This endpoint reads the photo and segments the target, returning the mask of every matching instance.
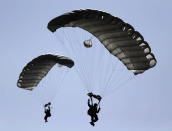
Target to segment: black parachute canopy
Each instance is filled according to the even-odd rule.
[[[48,28],[51,32],[55,32],[58,29],[62,27],[78,27],[83,29],[89,32],[97,38],[99,39],[99,40],[110,53],[115,56],[121,61],[122,61],[124,65],[136,75],[144,72],[144,71],[149,69],[155,66],[157,62],[154,56],[151,52],[151,49],[148,44],[140,33],[134,30],[134,29],[130,24],[126,23],[119,18],[115,17],[108,13],[102,11],[89,9],[84,9],[86,10],[75,10],[71,12],[66,13],[55,18],[48,23]]]
[[[21,88],[28,90],[31,90],[35,88],[39,83],[42,79],[42,78],[46,76],[51,69],[55,64],[58,64],[62,66],[67,66],[68,68],[72,68],[74,65],[74,61],[67,57],[53,54],[45,54],[47,55],[42,55],[34,59],[25,66],[22,71],[19,77],[17,84],[18,87]]]

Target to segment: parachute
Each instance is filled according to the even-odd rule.
[[[17,84],[18,87],[21,88],[28,90],[33,90],[39,83],[48,73],[55,64],[57,64],[65,66],[69,68],[72,68],[74,64],[73,60],[72,60],[67,57],[58,55],[50,54],[45,54],[47,55],[42,55],[34,59],[25,66],[20,75]]]
[[[124,72],[123,77],[121,72],[116,68],[117,64],[113,62],[116,58],[123,63],[124,66],[135,75],[138,75],[155,66],[157,62],[155,58],[153,53],[151,53],[151,49],[147,42],[146,42],[141,34],[133,28],[130,24],[126,23],[121,19],[110,14],[102,11],[89,9],[84,10],[75,10],[71,12],[66,13],[55,18],[51,20],[48,24],[47,28],[52,32],[57,32],[59,40],[61,34],[61,40],[63,43],[63,47],[71,53],[71,55],[75,54],[75,61],[77,61],[78,73],[82,78],[83,82],[87,81],[86,83],[86,87],[95,86],[90,84],[92,81],[95,82],[95,78],[102,77],[99,80],[99,86],[101,86],[102,80],[105,84],[102,86],[110,86],[114,87],[118,81],[124,78],[127,76]],[[79,36],[82,31],[85,37],[82,41],[88,40],[90,37],[94,36],[93,42],[97,47],[93,47],[86,51],[79,45],[81,42]],[[105,47],[103,49],[100,45],[96,45],[95,43],[100,43]],[[103,59],[104,56],[101,54],[105,54],[106,52],[107,59]],[[98,71],[95,70],[102,67],[106,68]],[[77,36],[74,36],[74,28],[76,31]],[[110,57],[107,52],[104,50],[105,49],[112,55]],[[120,74],[115,75],[114,75],[116,71]],[[67,44],[66,40],[71,42]],[[91,51],[91,57],[88,56]],[[114,80],[120,78],[115,82],[114,84]],[[74,43],[75,38],[80,40],[76,40]],[[93,74],[89,75],[90,71]],[[104,75],[100,73],[105,72]],[[100,48],[99,52],[97,48]],[[87,57],[89,57],[88,60],[87,62]],[[96,64],[97,60],[99,63]],[[123,72],[124,68],[121,69]],[[87,47],[85,43],[83,44]],[[106,74],[106,77],[103,77]],[[121,75],[121,78],[118,77]],[[92,66],[89,65],[92,64]],[[90,69],[93,68],[93,70]]]
[[[118,57],[118,59],[122,61],[125,66],[135,74],[139,74],[144,72],[146,70],[155,66],[156,64],[156,60],[154,56],[151,52],[151,49],[148,44],[140,33],[134,30],[134,28],[130,25],[124,22],[119,18],[113,16],[105,12],[100,11],[96,10],[87,9],[85,10],[75,10],[71,12],[67,13],[64,14],[52,20],[48,23],[48,29],[53,32],[55,32],[58,28],[65,27],[78,27],[83,29],[89,32],[99,39],[99,40],[111,54],[117,57]]]

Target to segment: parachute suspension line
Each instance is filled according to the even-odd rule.
[[[82,77],[86,80],[83,80],[86,85],[85,86],[87,91],[90,92],[91,91],[90,86],[89,80],[87,76],[86,75],[86,68],[84,63],[83,62],[84,58],[85,60],[84,52],[80,52],[82,53],[76,55],[79,57],[77,57],[77,61],[76,70],[79,75],[80,73],[80,77]],[[77,44],[76,45],[76,47],[78,52],[78,54],[80,49],[81,51],[82,46],[82,42],[84,41],[79,41],[79,39],[72,39],[76,41],[73,43],[79,43]],[[71,30],[74,32],[71,34],[76,34],[75,30]],[[79,36],[78,38],[80,38]]]
[[[67,37],[65,31],[65,29],[61,29],[63,33],[61,33],[57,32],[57,34],[59,37],[60,42],[63,44],[62,47],[64,50],[65,51],[66,51],[68,55],[73,57],[75,56],[71,55],[76,52],[74,50],[72,54],[72,52],[70,49],[70,46],[74,44],[72,43],[71,42]],[[84,79],[84,77],[81,73],[81,72],[78,71],[78,68],[74,67],[78,73],[80,79],[83,83],[86,89],[87,89],[87,85],[88,86]],[[65,34],[63,35],[64,37],[64,38],[60,36],[60,34]],[[68,42],[66,46],[65,40],[68,40],[66,41]],[[88,89],[87,91],[89,92]],[[58,29],[57,31],[59,31]],[[73,47],[72,48],[73,50]],[[76,61],[75,62],[76,64]]]
[[[107,91],[105,96],[107,96],[113,93],[122,88],[125,88],[125,85],[129,82],[135,78],[135,76],[133,75],[131,76],[130,74],[130,77],[126,80],[119,84],[118,83],[118,87],[117,85],[116,88],[109,90],[108,89],[108,93]]]
[[[79,63],[78,59],[79,61],[79,56],[83,53],[79,54],[78,55],[79,52],[78,51],[79,49],[78,50],[76,48],[78,48],[80,47],[76,46],[79,44],[73,42],[73,39],[70,37],[68,36],[72,36],[70,34],[65,32],[65,30],[63,30],[65,38],[71,43],[68,43],[68,44],[71,48],[74,55],[75,53],[74,57],[75,57],[76,64],[77,62],[76,67]],[[84,76],[83,77],[83,82],[88,86],[86,87],[90,87],[89,86],[87,82],[84,82],[86,79],[88,82],[86,75],[85,77],[85,73],[82,71],[84,71],[83,67],[85,66],[82,66],[82,69],[78,71],[78,70],[77,66],[76,68],[79,74],[79,71],[82,75],[80,76]],[[73,45],[74,46],[75,43],[75,47],[74,49]],[[75,48],[77,50],[75,51]],[[87,88],[85,88],[87,89],[89,88]],[[80,45],[80,42],[79,43]]]
[[[110,73],[110,69],[108,63],[105,61],[108,60],[109,62],[109,58],[106,59],[105,54],[107,52],[105,52],[102,44],[101,43],[97,43],[99,44],[98,51],[100,53],[96,53],[98,54],[98,62],[95,64],[100,67],[96,67],[96,69],[98,72],[97,71],[98,76],[98,80],[97,83],[98,81],[99,94],[100,94],[104,87],[104,83],[106,82],[107,77],[104,77],[107,75],[103,75],[107,73],[107,72]]]
[[[93,34],[90,38],[90,40],[93,40],[93,36],[94,38]]]
[[[87,49],[83,46],[83,42],[86,38],[87,37],[83,35],[87,34],[85,32],[87,31],[81,31],[80,35],[82,36],[78,38],[81,38],[81,42],[78,40],[80,39],[74,39],[78,42],[76,43],[80,43],[80,49],[79,50],[83,49],[82,50],[81,56],[82,55],[80,62],[79,60],[78,63],[79,63],[78,66],[79,64],[78,68],[80,71],[80,67],[83,73],[83,75],[87,74],[88,75],[84,77],[86,77],[86,81],[88,86],[87,87],[88,92],[91,92],[92,90],[92,81],[90,79],[91,76],[89,72],[92,72],[87,70],[91,68],[87,68],[92,66],[90,65],[92,64],[88,64],[88,58],[91,58],[88,56],[92,53],[89,52],[91,51]]]
[[[70,42],[72,41],[69,41],[66,37],[68,36],[63,35],[63,37],[59,35],[61,34],[64,34],[65,31],[62,29],[60,31],[62,30],[63,33],[59,32],[59,30],[57,30],[57,36],[59,36],[57,40],[61,40],[60,41],[62,44],[62,46],[61,46],[66,53],[70,56],[75,57],[71,54],[73,54],[71,50],[70,49],[70,43],[71,45],[74,44]],[[76,70],[78,73],[79,77],[84,84],[84,86],[86,86],[86,87],[84,88],[88,89],[86,88],[87,86],[86,85],[88,84],[86,83],[85,82],[85,81],[83,77],[76,67],[73,68],[76,68]],[[67,45],[65,41],[65,40],[67,40]],[[73,52],[75,52],[74,50]]]
[[[90,80],[89,83],[90,81],[90,87],[92,92],[96,92],[95,91],[96,88],[94,88],[96,85],[96,81],[97,77],[94,75],[97,74],[97,64],[99,60],[99,52],[97,53],[94,52],[94,50],[96,47],[96,42],[94,42],[94,46],[90,48],[86,48],[84,49],[88,52],[85,53],[88,63],[87,61],[87,74],[90,76],[88,76]],[[88,39],[88,37],[89,37],[89,39],[90,41],[90,37],[91,36],[86,36],[86,34],[88,34],[88,32],[86,32],[85,35],[85,36],[84,40]]]
[[[62,76],[60,82],[57,83],[60,83],[58,89],[62,89],[61,88],[66,77],[69,72],[70,69],[69,69],[65,70],[65,71]],[[58,92],[57,92],[54,97],[56,97]]]
[[[64,51],[70,56],[75,57],[71,54],[75,53],[75,51],[72,52],[71,48],[70,50],[70,47],[73,43],[72,44],[70,40],[69,42],[69,40],[65,34],[65,29],[59,29],[61,30],[57,30],[56,34],[57,32],[57,36],[59,36],[57,40],[61,40],[59,41],[63,44],[60,44],[63,50]],[[84,78],[83,77],[80,73],[79,71],[78,73],[80,77],[79,77],[83,83],[85,83],[84,85],[85,87],[87,83],[86,84]],[[88,89],[86,87],[84,88]],[[63,34],[63,38],[62,36]]]
[[[63,84],[64,80],[68,73],[70,69],[69,69],[66,67],[59,67],[61,68],[65,68],[65,70],[61,69],[63,70],[59,69],[61,73],[60,72],[60,77],[56,78],[57,82],[56,80],[57,85],[52,87],[55,88],[53,90],[55,93],[50,97],[50,101],[53,101],[51,100],[55,99],[56,95],[57,97],[58,92],[61,88]],[[58,80],[57,81],[57,79],[58,79]],[[58,85],[58,83],[59,83],[59,84]]]
[[[57,40],[61,41],[60,42],[59,46],[60,44],[63,49],[63,51],[66,51],[63,53],[67,53],[67,55],[71,56],[72,53],[71,52],[66,46],[65,42],[65,38],[64,40],[62,36],[60,36],[61,32],[60,34],[58,29],[56,33],[58,38]]]
[[[56,96],[58,92],[58,91],[62,85],[62,84],[64,77],[67,73],[68,70],[69,72],[69,69],[65,70],[58,69],[58,71],[55,71],[55,73],[52,74],[56,74],[54,75],[59,74],[60,74],[57,79],[53,77],[55,76],[51,75],[52,72],[54,72],[53,70],[57,70],[54,68],[52,69],[51,69],[48,75],[39,83],[38,87],[34,89],[34,90],[30,92],[30,95],[34,97],[32,98],[36,98],[36,99],[39,103],[43,105],[48,102],[53,101],[53,100]],[[57,86],[49,86],[51,82],[54,82],[54,79],[56,84],[59,83],[60,83],[57,89]],[[64,67],[59,67],[62,68]],[[57,66],[56,64],[55,66]]]
[[[118,66],[116,70],[110,80],[107,86],[106,85],[106,90],[104,92],[104,96],[108,90],[109,91],[112,87],[113,87],[117,85],[119,79],[120,80],[121,79],[120,76],[122,72],[120,74],[118,73],[119,71],[119,63]],[[113,82],[111,81],[114,80]],[[115,75],[115,79],[114,77]],[[116,78],[116,76],[117,76],[117,77]]]
[[[118,80],[117,86],[120,85],[121,83],[125,83],[126,80],[128,80],[128,78],[130,78],[130,76],[134,76],[134,74],[130,71],[128,69],[123,69],[121,68],[121,70],[120,70],[121,73],[119,77],[119,80]],[[128,75],[125,75],[125,74],[128,74]],[[121,71],[122,70],[122,71]],[[125,77],[124,77],[125,76]],[[122,79],[121,78],[122,78]],[[125,79],[124,79],[125,78]]]
[[[116,83],[116,86],[120,84],[122,82],[120,81],[125,81],[126,75],[124,78],[125,72],[127,75],[126,70],[121,70],[120,68],[118,72],[120,72],[122,72],[120,74],[118,73],[119,75],[118,79]],[[128,70],[127,69],[127,71],[128,71]]]
[[[69,70],[67,67],[64,67],[66,69],[59,72],[62,72],[59,74],[61,74],[60,78],[58,78],[55,80],[59,79],[58,82],[59,84],[55,86],[52,87],[54,88],[53,91],[55,91],[55,92],[51,98],[50,97],[50,101],[51,101],[56,98],[57,94],[58,94],[58,90],[60,90],[62,86],[65,79],[65,78],[69,72],[70,68]],[[62,68],[63,68],[63,67],[59,67]]]
[[[92,78],[95,85],[93,86],[97,87],[94,89],[96,90],[96,88],[100,88],[101,88],[100,81],[101,75],[101,71],[99,70],[102,69],[96,66],[100,66],[100,63],[102,58],[100,57],[101,55],[101,47],[100,50],[99,49],[95,55],[94,62],[95,60],[94,67],[94,71],[95,69],[94,75],[91,76],[94,78]],[[96,77],[95,73],[96,74],[99,76],[100,76],[100,77]],[[95,45],[95,49],[97,46],[99,45]],[[97,44],[99,43],[94,42]],[[97,81],[97,86],[96,84]]]
[[[119,82],[119,80],[121,80],[121,77],[123,73],[123,71],[120,71],[119,67],[120,68],[119,64],[118,65],[116,72],[114,73],[115,74],[115,76],[118,76],[116,78],[113,79],[113,77],[111,77],[111,80],[113,79],[114,80],[114,82],[111,82],[111,81],[109,82],[109,88],[111,88],[111,86],[110,85],[114,86],[112,85],[112,83],[115,83],[114,85],[117,85],[117,83]],[[119,62],[118,62],[119,63]],[[123,79],[123,78],[122,78]]]
[[[94,40],[93,42],[94,46],[90,48],[85,48],[86,51],[87,49],[87,53],[84,53],[87,55],[86,58],[89,58],[89,62],[86,63],[91,63],[86,67],[90,67],[88,68],[87,69],[87,74],[89,75],[89,79],[92,79],[88,82],[90,83],[92,88],[91,90],[93,93],[93,88],[95,92],[96,90],[95,86],[96,87],[99,88],[99,90],[103,87],[100,83],[101,81],[100,79],[105,75],[101,75],[102,70],[99,67],[104,65],[104,62],[100,62],[102,61],[102,57],[105,57],[101,54],[104,54],[103,45],[98,41],[100,40],[94,39],[93,38],[96,38],[92,36],[93,37],[90,39]],[[88,40],[88,35],[87,38]],[[96,76],[98,75],[99,77]],[[85,37],[84,39],[86,39]],[[96,50],[96,54],[95,52]],[[108,69],[107,67],[106,69]]]
[[[94,63],[93,65],[94,60],[93,62],[94,56],[93,54],[92,56],[92,48],[85,48],[83,45],[82,43],[83,49],[83,54],[82,52],[84,60],[83,62],[82,60],[82,65],[80,65],[85,67],[85,72],[87,75],[87,79],[88,77],[89,81],[87,81],[89,85],[88,89],[89,88],[92,93],[94,84],[93,79],[93,71],[94,65],[93,67]],[[83,42],[88,39],[88,35],[87,37],[85,32],[83,32],[82,38],[82,42]]]
[[[106,68],[110,70],[107,71],[110,71],[106,74],[108,74],[105,80],[104,87],[104,91],[107,87],[107,85],[108,85],[111,78],[115,71],[116,67],[116,65],[113,66],[113,63],[109,63],[110,59],[110,57],[108,57],[108,61],[106,62],[110,65]]]
[[[77,67],[79,73],[80,71],[85,78],[87,84],[87,88],[86,86],[88,92],[92,91],[91,90],[90,87],[91,87],[88,76],[86,76],[87,72],[86,71],[86,64],[84,62],[86,58],[86,56],[84,50],[81,51],[84,51],[77,55],[82,57],[78,57],[78,61],[76,62],[78,62],[78,66]],[[82,46],[83,38],[80,42],[79,39],[75,39],[75,42],[80,44],[79,45],[75,47],[79,48],[77,49],[80,50],[84,47],[82,47],[83,45]],[[79,35],[83,36],[84,35],[80,35],[84,33],[80,32],[82,33]],[[80,37],[79,37],[77,38],[82,38]]]
[[[89,75],[91,87],[91,91],[94,92],[95,92],[95,88],[92,88],[96,86],[95,85],[96,79],[95,81],[96,77],[93,75],[97,74],[96,65],[98,64],[96,64],[98,60],[97,57],[97,56],[99,53],[98,51],[96,54],[91,52],[91,49],[89,53],[90,57],[89,55],[90,62],[87,63],[89,64],[87,70],[87,71]],[[96,46],[92,47],[92,48],[96,48],[94,47]]]
[[[63,34],[64,34],[66,40],[68,40],[69,43],[67,43],[69,45],[69,48],[71,47],[72,50],[74,50],[72,45],[73,45],[74,43],[72,43],[72,41],[71,41],[67,37],[65,32],[65,30],[63,30]],[[82,79],[83,83],[86,83],[84,82],[84,78],[80,77],[80,79]],[[71,53],[71,56],[73,56],[73,57],[77,57],[77,55],[74,55],[74,56],[72,55],[72,53]],[[73,54],[77,52],[73,51]],[[76,59],[75,59],[75,63],[76,63]],[[71,46],[72,46],[72,47]],[[70,50],[70,49],[69,49]],[[76,65],[77,65],[77,64]],[[79,73],[80,74],[80,73]]]
[[[96,55],[97,53],[96,61],[97,59],[95,66],[95,70],[98,71],[94,74],[98,74],[97,81],[96,79],[97,83],[97,86],[99,93],[100,94],[104,88],[105,83],[107,80],[105,79],[107,79],[106,75],[103,74],[109,74],[111,72],[111,68],[109,68],[109,65],[110,57],[107,57],[107,53],[109,56],[108,52],[109,53],[100,42],[99,40],[95,39],[93,39],[98,41],[93,42],[97,44],[96,46],[94,43],[96,50],[97,48],[97,52]],[[93,53],[95,53],[94,51]],[[95,76],[94,78],[96,78]]]
[[[68,42],[69,42],[71,43],[67,43],[71,48],[72,49],[72,53],[75,53],[75,51],[73,47],[73,43],[71,39],[69,37],[68,33],[65,32],[65,29],[62,30],[65,38]]]
[[[109,72],[109,66],[107,62],[105,61],[107,60],[105,54],[107,53],[106,50],[105,51],[103,45],[99,42],[100,43],[96,43],[100,46],[96,48],[100,49],[98,50],[100,54],[99,53],[98,58],[101,60],[97,61],[100,63],[96,64],[98,67],[97,69],[98,73],[97,72],[98,76],[98,81],[99,95],[101,93],[104,87],[104,84],[107,78],[106,75],[103,74],[107,74],[105,73]]]
[[[88,62],[83,65],[87,65],[86,72],[87,70],[86,74],[87,73],[90,80],[91,81],[88,81],[90,84],[91,91],[94,92],[96,91],[96,88],[94,87],[99,87],[100,89],[100,86],[95,85],[100,83],[99,82],[98,80],[95,80],[101,77],[96,77],[96,74],[99,74],[100,72],[99,68],[97,67],[101,65],[100,63],[101,57],[101,52],[99,49],[96,54],[95,52],[96,50],[95,51],[95,47],[96,49],[99,43],[95,41],[93,42],[94,44],[94,46],[90,48],[84,48],[86,52],[82,54],[86,55],[85,56],[85,58]],[[89,37],[90,40],[90,37],[88,35],[88,32],[84,31],[84,35],[82,35],[82,39],[83,37],[85,38],[81,41],[87,40],[88,38]],[[96,40],[92,38],[94,38],[96,38],[92,36],[91,40],[92,39],[93,40]],[[87,38],[86,36],[87,34]],[[97,82],[99,83],[96,83]]]
[[[87,68],[85,63],[84,63],[87,57],[86,58],[85,52],[83,47],[83,51],[82,48],[83,44],[82,44],[84,40],[85,37],[83,38],[84,35],[82,29],[79,35],[77,33],[77,36],[81,35],[81,37],[80,37],[78,37],[78,39],[76,39],[75,38],[76,43],[79,43],[78,48],[78,50],[82,50],[82,51],[80,55],[81,57],[79,61],[78,59],[78,67],[77,65],[78,72],[82,72],[82,75],[84,75],[86,79],[85,79],[87,84],[87,88],[86,86],[88,92],[91,92],[91,84],[90,84],[88,76],[86,76],[87,73],[86,68]],[[80,38],[82,39],[80,41],[79,39]]]
[[[115,89],[113,89],[114,91],[117,87],[118,88],[125,85],[134,78],[136,78],[132,75],[130,75],[127,79],[121,82],[119,82]]]
[[[82,75],[86,74],[88,75],[87,78],[88,79],[87,82],[89,86],[90,87],[86,87],[89,88],[89,92],[90,92],[94,89],[92,88],[94,84],[94,83],[93,79],[90,78],[96,78],[94,77],[93,76],[93,74],[94,72],[90,70],[93,69],[93,66],[91,66],[96,64],[91,64],[96,61],[90,62],[88,62],[88,58],[90,60],[96,60],[92,58],[96,55],[93,55],[92,50],[94,50],[90,48],[90,49],[84,47],[83,45],[84,44],[80,44],[80,48],[83,48],[83,52],[81,53],[82,57],[82,61],[81,59],[79,63],[82,65],[77,68],[81,68],[84,67],[84,74]],[[89,37],[86,38],[86,31],[82,31],[81,34],[82,37],[78,37],[83,39],[81,39],[82,43],[83,43],[83,41]],[[79,40],[77,39],[76,39],[77,41]],[[87,33],[88,35],[88,32]]]
[[[55,78],[56,81],[53,83],[57,83],[51,87],[46,86],[44,90],[45,93],[43,94],[44,96],[42,97],[46,99],[43,101],[44,103],[42,104],[46,104],[45,103],[45,100],[47,100],[47,102],[53,101],[57,95],[59,89],[61,88],[64,77],[69,69],[65,70],[63,70],[59,69],[59,73],[57,73],[61,75]],[[44,85],[48,85],[50,84],[46,84]],[[49,83],[51,82],[46,82]],[[62,68],[61,66],[60,68]],[[58,83],[58,87],[57,85]],[[51,93],[50,91],[51,89]]]
[[[116,63],[115,63],[113,68],[113,64],[110,65],[112,65],[112,69],[110,74],[111,75],[107,76],[107,80],[105,82],[105,86],[102,93],[102,95],[103,97],[106,91],[108,87],[109,89],[109,87],[111,80],[115,80],[117,79],[113,79],[114,74],[116,77],[116,73],[118,69],[119,65],[119,61],[116,60]]]
[[[114,92],[119,88],[122,88],[120,87],[124,86],[130,81],[134,78],[135,78],[133,73],[129,71],[127,69],[123,69],[121,68],[122,70],[119,69],[117,73],[118,74],[119,74],[117,78],[116,80],[115,78],[115,81],[110,82],[109,89],[105,91],[105,93],[106,95]],[[125,74],[129,74],[127,76],[127,78]],[[124,66],[118,66],[120,67],[118,68],[122,67]],[[130,74],[128,73],[130,72]]]

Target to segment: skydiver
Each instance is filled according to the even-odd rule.
[[[101,96],[97,95],[95,95],[92,93],[88,93],[88,95],[90,98],[88,100],[88,104],[89,108],[87,113],[89,113],[87,114],[91,116],[91,122],[90,123],[93,127],[95,124],[94,123],[98,121],[98,117],[97,113],[99,113],[100,109],[101,109],[99,105],[99,108],[98,106],[101,100]],[[93,104],[93,102],[92,97],[93,97],[99,100],[98,104],[96,103]],[[90,101],[91,99],[91,103],[90,105]]]
[[[44,116],[45,123],[48,122],[47,118],[50,117],[51,117],[51,108],[50,107],[51,103],[50,102],[44,105],[44,111],[45,109],[44,113],[45,111],[45,118]]]

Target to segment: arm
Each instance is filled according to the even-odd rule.
[[[88,106],[91,107],[90,100],[89,98],[88,101]]]
[[[99,107],[97,111],[98,114],[101,108]]]
[[[46,110],[46,106],[44,106],[44,110]]]
[[[91,104],[93,107],[93,102],[92,97],[95,95],[91,92],[87,94],[90,98],[91,100]]]

